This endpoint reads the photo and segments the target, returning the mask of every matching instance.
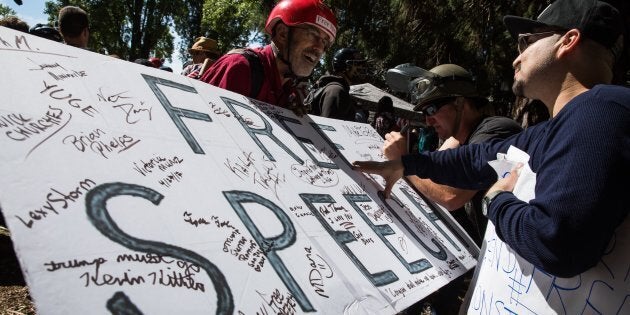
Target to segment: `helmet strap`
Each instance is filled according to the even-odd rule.
[[[463,113],[463,109],[464,103],[463,105],[463,100],[460,96],[455,99],[455,103],[456,115],[455,124],[454,128],[452,132],[454,137],[457,136],[458,132],[460,131],[462,120]]]
[[[293,78],[298,78],[294,73],[290,59],[290,53],[292,42],[293,36],[293,32],[292,28],[285,24],[287,28],[287,41],[286,46],[287,54],[286,58],[283,53],[273,41],[271,44],[274,51],[279,59],[288,66],[288,72],[284,73],[283,72],[283,76]]]

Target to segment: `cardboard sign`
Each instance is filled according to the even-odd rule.
[[[369,125],[312,117],[296,117],[290,112],[181,76],[0,28],[0,54],[4,71],[0,85],[4,101],[0,106],[0,202],[28,285],[39,314],[176,313],[257,314],[321,312],[327,314],[392,314],[404,309],[475,266],[476,249],[452,223],[452,218],[427,202],[403,181],[395,189],[395,199],[384,201],[378,197],[383,181],[352,170],[348,160],[381,159],[382,140]]]

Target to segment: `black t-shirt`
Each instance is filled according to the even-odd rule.
[[[461,208],[451,212],[453,216],[462,226],[475,242],[480,247],[487,225],[487,218],[482,214],[481,207],[481,201],[486,192],[485,190],[476,193],[472,199]],[[509,137],[522,131],[522,128],[513,120],[509,118],[500,116],[484,117],[471,134],[465,144],[474,144],[481,143],[495,139],[504,139]]]
[[[320,78],[314,87],[315,89],[305,102],[310,102],[312,109],[310,113],[319,116],[326,117],[349,121],[354,121],[355,117],[355,105],[349,94],[349,85],[342,77],[330,75],[325,75]]]
[[[465,144],[472,144],[485,142],[494,139],[504,139],[522,131],[522,128],[513,120],[509,118],[500,116],[491,116],[487,117],[484,117],[475,130],[471,134]]]

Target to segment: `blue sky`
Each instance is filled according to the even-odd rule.
[[[43,12],[45,8],[45,0],[22,0],[23,4],[18,6],[13,0],[0,0],[1,3],[11,8],[16,12],[18,17],[26,22],[31,26],[33,26],[38,23],[47,23],[47,16]],[[166,65],[171,67],[174,71],[174,73],[180,73],[183,65],[179,59],[179,55],[177,52],[177,47],[179,38],[176,33],[172,32],[176,38],[175,41],[175,51],[172,57],[172,63],[166,62]]]
[[[22,0],[23,4],[18,6],[13,0],[0,0],[0,4],[1,3],[9,7],[15,11],[20,18],[26,22],[31,26],[40,23],[47,23],[47,16],[43,13],[45,6],[44,7],[45,0]]]

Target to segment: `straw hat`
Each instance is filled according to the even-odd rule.
[[[220,52],[218,48],[217,41],[213,39],[205,37],[198,37],[192,47],[188,50],[189,52],[196,51],[201,51],[215,54],[220,55]]]

